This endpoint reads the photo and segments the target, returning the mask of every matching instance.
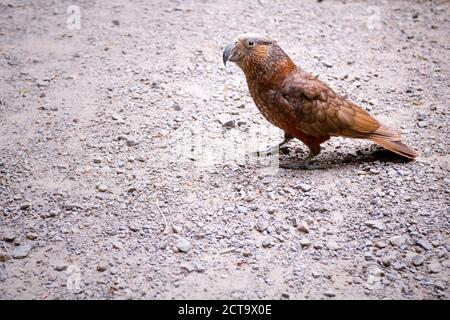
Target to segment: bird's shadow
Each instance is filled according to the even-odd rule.
[[[375,161],[379,161],[387,163],[407,163],[413,161],[413,160],[401,156],[380,147],[374,146],[367,148],[360,148],[356,150],[356,155],[352,154],[342,153],[336,151],[325,154],[321,157],[319,156],[312,162],[317,165],[317,170],[323,170],[346,166],[347,167],[355,167],[365,163],[374,163]],[[284,164],[299,162],[306,158],[307,152],[302,152],[290,149],[290,151],[282,151],[283,157],[279,160]]]

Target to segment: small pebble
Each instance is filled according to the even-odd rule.
[[[191,249],[191,243],[186,239],[181,237],[177,239],[175,243],[175,247],[181,252],[186,253]]]

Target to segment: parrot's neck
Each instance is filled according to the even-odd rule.
[[[254,54],[248,56],[239,63],[239,65],[244,72],[248,83],[252,83],[266,86],[273,87],[281,83],[289,74],[295,70],[296,66],[287,54],[277,45],[273,45],[268,47],[261,47],[260,49],[256,50]]]
[[[283,82],[283,81],[289,74],[295,70],[296,66],[289,57],[286,55],[280,59],[275,59],[267,61],[264,61],[264,63],[256,63],[251,65],[246,68],[242,68],[245,74],[248,83],[256,83],[270,87],[275,87]]]

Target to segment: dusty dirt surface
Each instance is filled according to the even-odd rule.
[[[4,1],[0,6],[0,299],[172,299],[176,298],[303,299],[449,299],[449,219],[448,134],[450,5],[445,1],[227,1]],[[404,161],[365,141],[337,139],[327,142],[317,160],[324,168],[316,171],[276,170],[277,157],[252,160],[244,155],[282,139],[282,132],[266,123],[250,99],[242,72],[234,65],[224,68],[221,60],[223,47],[242,32],[266,34],[277,40],[299,66],[314,74],[389,125],[401,129],[404,141],[421,153],[415,162]],[[282,150],[279,162],[288,163],[304,158],[308,151],[298,140]]]

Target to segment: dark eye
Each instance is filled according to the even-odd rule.
[[[248,40],[247,44],[249,47],[253,47],[255,44],[256,43],[252,40]]]

